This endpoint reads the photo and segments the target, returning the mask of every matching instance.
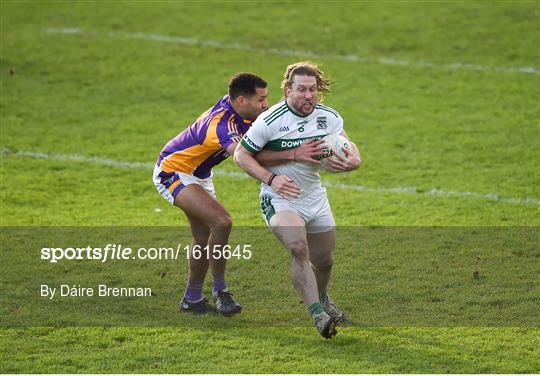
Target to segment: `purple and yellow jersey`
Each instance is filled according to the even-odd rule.
[[[202,179],[209,177],[211,173],[211,169],[229,156],[225,148],[235,142],[239,142],[252,123],[244,119],[233,110],[228,94],[219,100],[212,108],[200,115],[194,123],[167,143],[161,152],[158,159],[157,164],[161,171],[161,177],[172,176],[176,171],[192,175]]]

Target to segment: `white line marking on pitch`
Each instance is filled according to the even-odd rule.
[[[500,197],[495,194],[484,194],[472,192],[463,192],[447,191],[435,188],[425,191],[419,191],[414,187],[398,187],[390,188],[380,187],[376,188],[359,185],[346,184],[323,181],[323,183],[326,187],[352,191],[361,191],[375,193],[386,193],[413,194],[427,196],[452,197],[465,197],[481,199],[503,203],[522,205],[540,205],[540,200],[534,197],[520,198]],[[1,150],[2,156],[30,157],[31,158],[81,162],[121,168],[141,169],[150,170],[154,169],[154,163],[148,163],[121,161],[97,157],[91,157],[76,155],[50,154],[27,151],[12,151],[6,147]],[[224,176],[245,179],[251,179],[246,173],[238,172],[226,171],[215,169],[214,174],[220,176]]]
[[[200,40],[195,38],[165,35],[153,33],[123,33],[111,32],[105,33],[91,32],[87,32],[77,28],[45,28],[44,32],[55,34],[70,34],[94,37],[100,37],[107,36],[113,38],[118,38],[139,39],[170,43],[189,45],[197,45],[222,49],[228,49],[241,50],[253,52],[263,52],[276,55],[285,56],[293,56],[305,58],[321,58],[357,62],[376,63],[385,65],[423,67],[456,70],[465,70],[508,73],[540,74],[540,69],[533,67],[506,67],[486,66],[478,64],[450,63],[452,64],[437,64],[432,62],[399,60],[388,58],[376,58],[364,57],[353,54],[345,55],[326,55],[308,51],[277,49],[272,48],[268,49],[263,49],[245,44],[235,43],[225,43],[213,40]]]

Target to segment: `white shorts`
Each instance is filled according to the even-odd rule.
[[[279,196],[275,196],[265,195],[261,196],[260,204],[263,216],[268,226],[271,218],[274,214],[284,211],[292,211],[296,213],[305,221],[307,233],[320,233],[330,231],[335,225],[335,221],[325,191],[317,191],[317,195],[311,195],[306,197],[291,199],[285,199]]]
[[[175,197],[182,189],[191,184],[198,184],[214,197],[216,197],[215,189],[213,184],[212,173],[208,178],[202,179],[189,174],[178,172],[164,172],[156,165],[153,172],[153,181],[160,195],[166,199],[169,203],[174,204]]]

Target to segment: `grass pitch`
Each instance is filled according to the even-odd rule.
[[[2,314],[0,371],[26,373],[112,372],[267,373],[425,373],[539,373],[538,286],[535,276],[540,271],[537,228],[539,223],[540,9],[538,2],[365,2],[229,3],[137,2],[33,2],[1,0],[1,135]],[[271,104],[280,99],[279,82],[286,65],[305,58],[319,62],[335,81],[334,92],[325,102],[343,115],[346,131],[361,149],[365,165],[355,173],[323,176],[338,226],[415,226],[505,226],[506,230],[530,228],[525,244],[518,241],[468,249],[449,232],[431,249],[425,240],[411,258],[385,243],[356,243],[345,236],[338,245],[331,292],[361,323],[341,330],[333,341],[325,341],[315,333],[286,276],[287,255],[277,246],[255,260],[231,262],[229,278],[234,291],[247,308],[241,317],[231,319],[195,319],[188,324],[175,316],[173,304],[164,307],[166,317],[179,323],[155,327],[109,326],[14,325],[31,303],[21,298],[28,290],[14,288],[19,278],[38,289],[44,267],[31,247],[19,257],[10,251],[10,226],[19,226],[25,231],[34,226],[179,226],[188,224],[182,214],[159,197],[151,181],[151,168],[161,147],[224,93],[229,76],[238,71],[253,71],[268,79]],[[230,160],[221,165],[215,179],[219,198],[232,215],[236,231],[263,224],[258,206],[258,183],[242,176]],[[430,305],[450,304],[442,323],[409,320],[412,310],[402,317],[390,307],[422,307],[423,298],[432,299]],[[179,261],[165,278],[167,297],[176,302],[184,289],[185,261]],[[49,269],[58,281],[78,268],[70,263]],[[144,275],[120,264],[116,282]],[[383,320],[370,308],[386,299],[388,317]],[[50,323],[58,317],[44,308],[35,315]],[[474,316],[484,307],[500,316]],[[477,265],[475,256],[482,256],[484,264]],[[474,281],[472,272],[479,271],[481,278]],[[40,237],[27,239],[39,245]]]

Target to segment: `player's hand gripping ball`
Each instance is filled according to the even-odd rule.
[[[327,169],[327,160],[336,154],[344,158],[348,158],[345,152],[346,149],[349,154],[352,152],[351,142],[347,138],[341,135],[336,133],[332,133],[322,138],[326,147],[324,155],[321,158],[321,168],[329,172],[334,172]]]

